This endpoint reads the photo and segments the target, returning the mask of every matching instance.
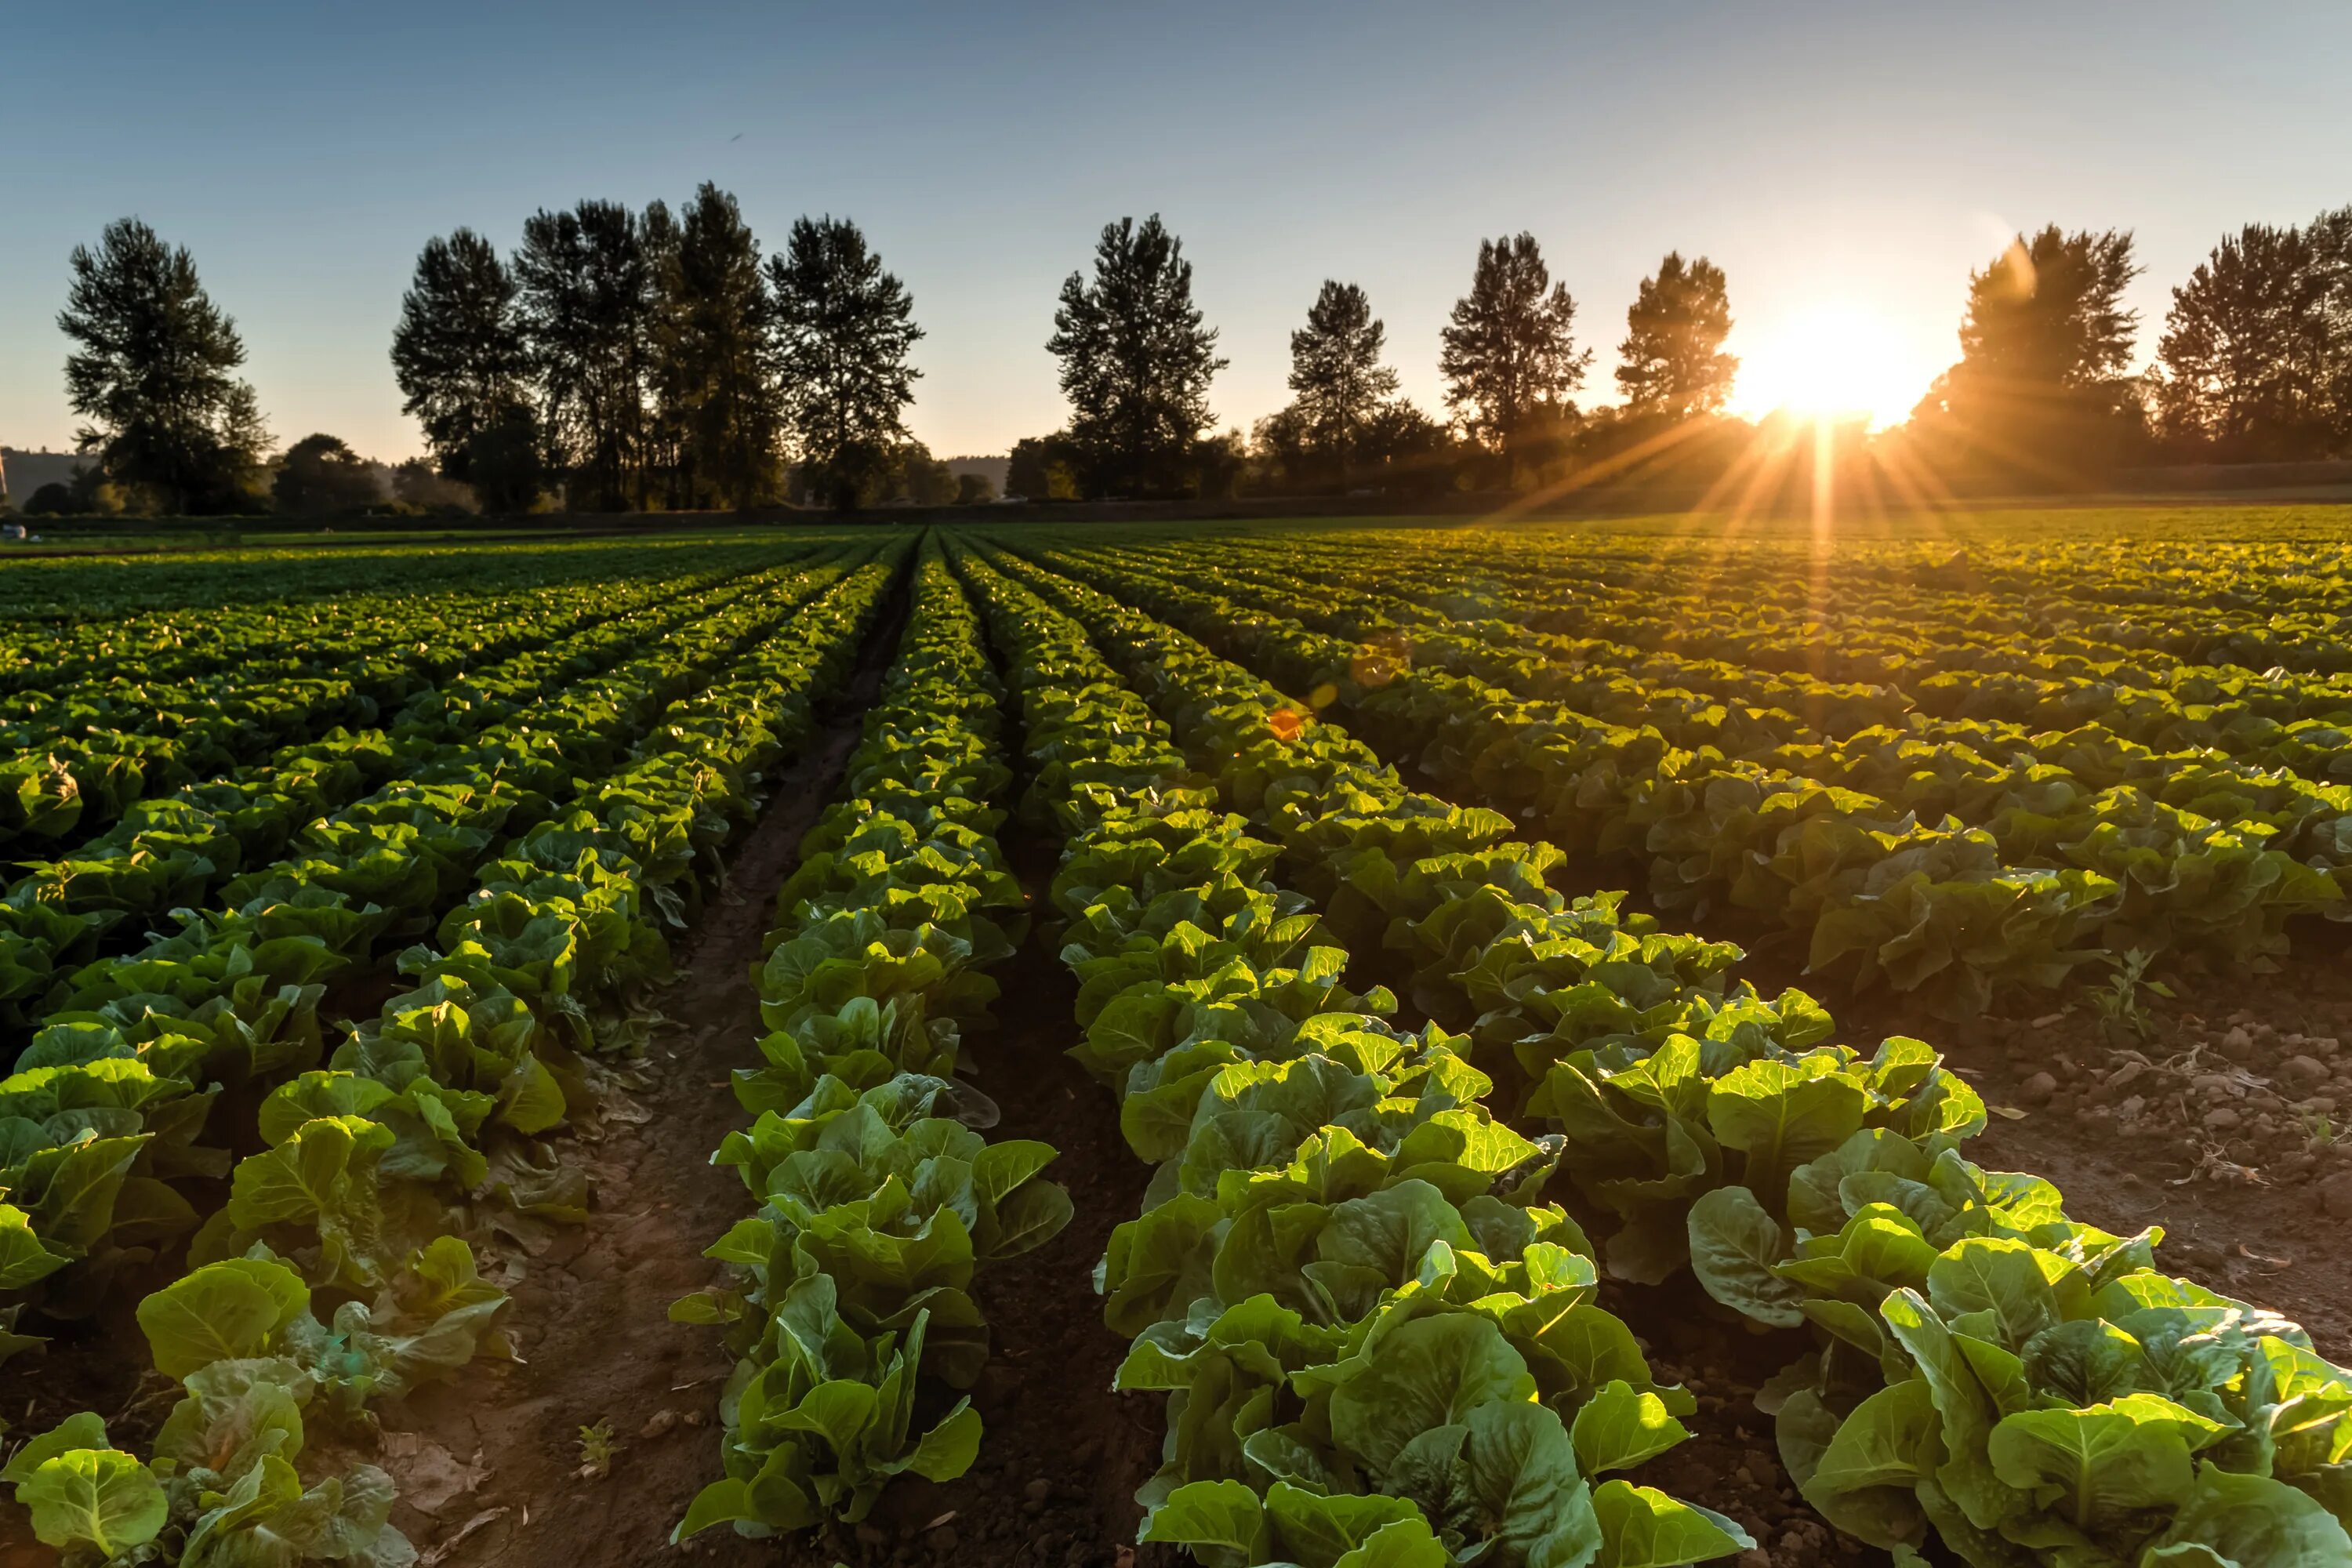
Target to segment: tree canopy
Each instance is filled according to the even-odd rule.
[[[867,484],[891,468],[896,448],[908,438],[903,415],[920,373],[908,362],[914,346],[925,334],[913,320],[911,296],[898,278],[886,270],[856,223],[829,216],[795,222],[784,252],[769,262],[788,416],[814,488],[838,506],[855,505]]]
[[[278,510],[293,515],[320,516],[352,513],[383,500],[383,489],[373,469],[341,439],[320,432],[306,437],[289,447],[279,463],[272,487],[272,499]]]
[[[107,226],[96,249],[77,246],[70,258],[71,283],[58,325],[79,346],[65,365],[69,405],[89,423],[77,433],[82,451],[95,453],[106,479],[150,489],[165,510],[218,512],[244,505],[268,440],[253,389],[235,374],[245,362],[245,349],[233,320],[215,304],[203,287],[189,250],[167,245],[149,225],[126,217]]]
[[[1914,430],[1934,461],[2020,471],[2052,483],[2089,478],[2116,459],[2133,436],[2138,410],[2135,384],[2126,374],[2138,318],[2122,301],[2123,291],[2138,272],[2128,231],[2064,233],[2053,224],[2028,238],[2021,234],[1988,268],[1971,274],[1960,334],[1961,358],[1936,382],[1913,415]]]
[[[1524,232],[1514,237],[1481,242],[1470,292],[1456,303],[1442,336],[1440,368],[1447,382],[1446,399],[1475,438],[1504,458],[1507,473],[1515,476],[1523,446],[1536,425],[1575,416],[1571,394],[1581,385],[1592,357],[1591,349],[1578,350],[1573,333],[1576,306],[1564,284],[1553,284],[1535,237]]]
[[[2291,460],[2334,456],[2352,438],[2352,208],[2328,213],[2303,227],[2251,225],[2222,240],[2183,284],[2176,287],[2156,357],[2159,372],[2152,391],[2158,431],[2183,455],[2237,460]]]
[[[1067,431],[1093,493],[1169,494],[1197,481],[1194,445],[1213,419],[1206,398],[1210,381],[1228,362],[1214,353],[1217,337],[1192,300],[1192,266],[1182,258],[1181,243],[1154,213],[1139,226],[1129,216],[1106,226],[1097,241],[1092,280],[1075,270],[1065,282],[1047,349],[1060,361],[1060,384],[1073,409]]]
[[[776,383],[778,353],[772,333],[777,312],[762,273],[761,250],[733,196],[705,182],[677,226],[675,243],[662,242],[656,252],[655,280],[659,300],[655,327],[657,365],[654,377],[665,428],[674,433],[680,490],[689,506],[709,501],[746,509],[778,489],[782,413]]]
[[[1727,401],[1739,360],[1722,350],[1732,325],[1724,272],[1703,256],[1685,261],[1678,252],[1668,252],[1654,275],[1643,279],[1627,314],[1628,332],[1619,350],[1622,362],[1614,375],[1631,414],[1680,420],[1719,413]]]
[[[1368,296],[1360,285],[1327,279],[1309,310],[1307,325],[1290,335],[1292,367],[1287,380],[1309,440],[1335,462],[1341,489],[1348,485],[1350,460],[1361,444],[1363,432],[1381,403],[1397,393],[1399,374],[1382,363],[1385,325],[1372,315]]]
[[[530,405],[530,364],[518,307],[519,286],[491,244],[470,229],[459,228],[446,238],[431,238],[422,250],[394,333],[392,357],[406,413],[418,418],[442,476],[475,485],[493,510],[520,510],[537,488],[537,463],[518,475],[508,449],[518,441],[535,454],[538,435]]]

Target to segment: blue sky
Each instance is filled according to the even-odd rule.
[[[323,428],[387,458],[417,450],[385,357],[400,295],[425,238],[468,224],[509,247],[529,211],[593,195],[640,203],[719,180],[771,244],[803,212],[854,216],[912,290],[927,337],[913,429],[940,454],[997,451],[1063,417],[1046,340],[1055,289],[1108,218],[1159,210],[1185,240],[1202,301],[1232,362],[1212,395],[1221,422],[1245,424],[1286,401],[1286,339],[1326,275],[1361,281],[1385,321],[1407,393],[1435,408],[1437,332],[1484,237],[1530,229],[1580,303],[1583,337],[1600,350],[1588,395],[1604,402],[1626,303],[1666,248],[1706,253],[1726,268],[1754,399],[1811,371],[1807,322],[1834,312],[1872,403],[1906,405],[1949,358],[1964,281],[2018,226],[2130,226],[2139,237],[2144,356],[2176,283],[2227,228],[2352,204],[2351,8],[2339,4],[1620,5],[111,5],[32,0],[9,11],[0,115],[0,445],[60,447],[71,438],[56,327],[70,247],[132,212],[194,250],[212,293],[244,330],[252,380],[281,443]]]

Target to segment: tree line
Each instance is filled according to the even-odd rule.
[[[919,502],[979,499],[985,481],[952,476],[908,431],[920,329],[909,292],[848,218],[799,218],[780,251],[765,256],[732,195],[707,183],[679,210],[593,201],[530,216],[508,256],[466,227],[425,244],[392,337],[394,374],[432,454],[392,486],[407,497],[468,494],[489,511],[740,509],[788,500],[846,508],[901,494]],[[1529,233],[1485,240],[1441,334],[1442,416],[1401,396],[1384,326],[1360,284],[1326,279],[1290,339],[1289,403],[1244,433],[1217,430],[1209,389],[1226,362],[1198,303],[1182,243],[1156,215],[1106,225],[1090,262],[1061,285],[1047,342],[1070,412],[1064,427],[1015,445],[1005,489],[1035,499],[1528,487],[1721,427],[1738,361],[1724,350],[1734,321],[1725,271],[1706,258],[1667,253],[1629,307],[1611,405],[1580,405],[1595,351],[1579,339],[1578,305]],[[2148,369],[2131,373],[2140,321],[2123,298],[2140,270],[2127,230],[2024,233],[1968,280],[1957,359],[1884,442],[1923,468],[2065,482],[2130,463],[2282,461],[2352,456],[2352,207],[2294,226],[2246,226],[2177,286]],[[156,510],[203,512],[249,509],[264,488],[288,510],[332,510],[377,480],[341,440],[315,435],[273,460],[235,323],[204,290],[192,257],[131,217],[69,258],[67,384],[91,491],[111,488]]]

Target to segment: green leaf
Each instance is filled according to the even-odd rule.
[[[498,1120],[528,1135],[535,1135],[561,1123],[566,1116],[566,1100],[554,1077],[532,1052],[525,1050],[499,1085]]]
[[[1390,1331],[1331,1394],[1329,1416],[1333,1440],[1377,1471],[1384,1470],[1409,1441],[1426,1429],[1462,1422],[1473,1409],[1490,1401],[1530,1399],[1535,1386],[1523,1360],[1491,1320],[1469,1314],[1449,1313],[1413,1320]]]
[[[2086,1532],[2116,1524],[2137,1510],[2176,1508],[2186,1500],[2192,1487],[2192,1447],[2210,1441],[2224,1429],[2220,1425],[2155,1394],[2137,1394],[2086,1409],[2034,1409],[2005,1416],[1993,1428],[1987,1447],[1995,1472],[2005,1484],[2035,1494],[2037,1502]]]
[[[1691,1207],[1686,1220],[1693,1272],[1711,1297],[1758,1321],[1776,1327],[1796,1327],[1802,1323],[1802,1287],[1776,1274],[1774,1267],[1788,1256],[1784,1230],[1746,1187],[1730,1185],[1706,1192]]]
[[[155,1540],[167,1520],[169,1506],[163,1484],[134,1456],[110,1448],[78,1448],[44,1460],[17,1489],[17,1502],[30,1510],[35,1535],[42,1543],[60,1548],[86,1545],[108,1558]]]
[[[1492,1543],[1486,1558],[1503,1568],[1573,1568],[1589,1562],[1602,1542],[1587,1482],[1578,1472],[1574,1445],[1555,1411],[1529,1400],[1506,1398],[1469,1411],[1461,1457],[1478,1514],[1489,1524]]]
[[[1260,1562],[1259,1548],[1265,1527],[1265,1510],[1256,1493],[1238,1480],[1192,1482],[1176,1488],[1146,1519],[1139,1542],[1162,1542],[1188,1547],[1199,1553],[1204,1550],[1239,1552],[1244,1563]]]
[[[0,1290],[16,1290],[34,1283],[64,1266],[70,1259],[47,1248],[34,1231],[27,1213],[13,1205],[0,1204]]]
[[[276,1261],[238,1258],[205,1265],[142,1300],[136,1313],[158,1370],[180,1380],[212,1362],[265,1354],[278,1334],[308,1308],[309,1289],[298,1273]]]
[[[2352,1534],[2321,1503],[2297,1489],[2271,1478],[2229,1472],[2209,1463],[2200,1466],[2192,1489],[2162,1533],[2150,1543],[2143,1559],[2146,1568],[2335,1568],[2352,1560]]]
[[[22,1485],[44,1461],[72,1449],[105,1449],[110,1447],[103,1419],[94,1413],[84,1411],[69,1416],[50,1430],[27,1439],[0,1469],[0,1483]]]
[[[1595,1568],[1672,1568],[1751,1549],[1756,1543],[1738,1523],[1717,1513],[1674,1500],[1661,1491],[1613,1479],[1595,1489],[1591,1505],[1600,1521],[1601,1545]]]
[[[1590,1478],[1609,1470],[1632,1468],[1684,1440],[1689,1435],[1655,1394],[1638,1392],[1621,1379],[1603,1385],[1577,1413],[1570,1429],[1580,1473]]]

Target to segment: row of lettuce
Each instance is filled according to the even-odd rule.
[[[1717,1557],[1754,1544],[1733,1521],[1616,1476],[1680,1441],[1691,1395],[1655,1383],[1629,1328],[1596,1304],[1598,1266],[1580,1227],[1545,1192],[1557,1174],[1558,1143],[1521,1138],[1492,1112],[1493,1080],[1468,1060],[1469,1041],[1437,1026],[1400,1029],[1388,990],[1349,988],[1342,931],[1276,874],[1286,846],[1223,805],[1264,806],[1264,763],[1289,751],[1256,709],[1240,754],[1185,745],[1190,709],[1171,727],[1108,666],[1083,626],[977,558],[961,563],[1017,682],[1032,777],[1024,808],[1065,838],[1051,891],[1062,957],[1078,983],[1079,1060],[1116,1094],[1128,1143],[1156,1169],[1141,1215],[1118,1228],[1099,1271],[1109,1326],[1135,1341],[1116,1385],[1169,1394],[1164,1463],[1144,1489],[1143,1541],[1180,1543],[1212,1565],[1493,1563],[1504,1568],[1636,1567]],[[1353,849],[1387,866],[1457,848],[1454,834],[1482,826],[1455,813],[1370,832]],[[1185,752],[1231,761],[1215,777],[1195,771]],[[1130,672],[1176,681],[1181,672],[1156,666]]]
[[[131,803],[112,827],[54,858],[27,861],[0,896],[0,1047],[14,1057],[39,1019],[71,1004],[112,959],[135,951],[171,910],[205,908],[216,896],[234,908],[272,890],[279,862],[336,850],[335,834],[356,802],[386,799],[386,785],[462,778],[500,726],[518,735],[545,718],[544,700],[568,684],[604,673],[638,653],[649,633],[682,624],[688,606],[758,602],[761,582],[729,583],[731,573],[688,579],[657,592],[605,594],[600,601],[543,603],[513,631],[465,654],[448,648],[446,667],[403,673],[427,683],[410,690],[388,721],[295,739],[256,762]]]
[[[84,1211],[113,1219],[181,1197],[158,1158],[169,1147],[203,1193],[229,1156],[194,1139],[211,1103],[257,1104],[252,1129],[218,1129],[233,1146],[262,1145],[229,1170],[228,1197],[189,1243],[186,1273],[141,1300],[136,1316],[155,1367],[184,1391],[144,1458],[111,1447],[101,1418],[86,1411],[20,1445],[5,1471],[38,1536],[73,1563],[411,1563],[415,1554],[389,1521],[393,1482],[371,1465],[307,1481],[298,1466],[307,1422],[352,1420],[371,1404],[502,1348],[499,1326],[507,1297],[478,1275],[469,1242],[506,1214],[584,1218],[586,1183],[541,1139],[584,1111],[580,1051],[631,1045],[643,1020],[636,988],[667,973],[667,934],[688,918],[716,851],[757,802],[761,777],[811,732],[813,700],[839,685],[894,576],[895,562],[778,574],[732,605],[687,604],[666,628],[674,646],[553,695],[541,715],[571,763],[559,792],[517,773],[520,747],[496,758],[468,794],[514,791],[469,858],[471,889],[397,964],[411,984],[320,1062],[315,979],[281,985],[270,1005],[308,1021],[242,1053],[168,1010],[43,1032],[32,1064],[0,1089],[103,1108],[76,1151],[113,1143],[113,1195]],[[52,1235],[12,1228],[7,1260],[68,1282],[37,1305],[52,1311],[89,1294],[102,1271],[45,1253]],[[441,861],[397,916],[429,913],[448,865]],[[277,959],[254,944],[242,971],[268,987]],[[341,955],[348,968],[370,962],[365,942]],[[226,1016],[251,1006],[229,982]],[[421,858],[406,838],[386,852]]]
[[[163,626],[96,626],[110,652],[140,656],[129,664],[96,669],[59,658],[41,668],[42,681],[0,698],[0,853],[65,857],[90,836],[125,822],[141,804],[186,796],[230,769],[268,767],[271,752],[320,741],[341,728],[366,731],[414,696],[447,687],[453,678],[683,592],[692,594],[782,560],[791,552],[772,545],[760,553],[709,548],[600,581],[578,581],[559,557],[490,557],[465,592],[368,594],[321,606],[173,615]],[[192,668],[175,668],[171,653],[201,632],[209,655]]]
[[[734,1072],[735,1094],[754,1122],[729,1135],[712,1158],[740,1173],[756,1207],[708,1252],[740,1268],[740,1286],[688,1296],[672,1310],[678,1321],[723,1324],[739,1362],[721,1398],[723,1469],[676,1527],[678,1540],[723,1522],[751,1536],[865,1518],[887,1482],[902,1474],[945,1481],[965,1472],[978,1450],[982,1422],[967,1398],[918,1419],[919,1372],[966,1391],[983,1370],[990,1344],[972,1276],[1050,1241],[1072,1215],[1066,1192],[1040,1175],[1057,1152],[1043,1142],[984,1137],[997,1118],[989,1100],[958,1079],[966,1033],[986,1026],[999,985],[989,973],[1026,935],[1025,900],[994,835],[1011,773],[1000,747],[1001,696],[969,604],[935,548],[928,545],[916,566],[908,626],[837,799],[803,837],[799,868],[778,893],[779,921],[757,971],[762,1061]]]
[[[416,737],[401,777],[299,828],[278,858],[229,879],[208,908],[181,910],[142,944],[82,964],[56,986],[0,1095],[7,1146],[0,1150],[1,1226],[18,1254],[0,1289],[13,1292],[73,1263],[66,1287],[47,1286],[41,1306],[53,1316],[89,1310],[112,1274],[198,1222],[177,1184],[221,1175],[221,1152],[201,1145],[212,1105],[226,1094],[250,1114],[252,1099],[323,1055],[318,1010],[329,984],[369,973],[379,958],[434,931],[512,837],[558,823],[607,771],[623,768],[665,710],[824,589],[833,573],[788,570],[593,627],[552,667],[522,661],[543,684],[474,680],[436,708],[448,716]],[[532,934],[526,924],[502,936],[501,947]]]
[[[1686,1270],[1717,1301],[1758,1327],[1809,1336],[1768,1391],[1782,1456],[1808,1500],[1838,1528],[1906,1559],[1937,1548],[1976,1564],[2232,1563],[2263,1568],[2352,1562],[2352,1378],[2276,1315],[2160,1271],[2158,1232],[2116,1237],[2069,1218],[2048,1181],[1982,1169],[1960,1152],[1985,1122],[1981,1102],[1916,1040],[1894,1038],[1868,1056],[1827,1042],[1831,1020],[1801,992],[1769,999],[1727,980],[1724,946],[1659,931],[1611,899],[1563,900],[1544,879],[1557,847],[1512,837],[1509,819],[1407,792],[1373,754],[1235,664],[1081,584],[1004,560],[1028,585],[1073,616],[1150,696],[1183,750],[1160,755],[1153,783],[1131,774],[1114,798],[1142,803],[1155,834],[1114,869],[1056,883],[1057,903],[1129,909],[1151,868],[1211,852],[1159,821],[1214,829],[1214,800],[1243,812],[1337,937],[1363,961],[1379,953],[1438,1027],[1459,1029],[1479,1080],[1512,1085],[1496,1132],[1528,1139],[1558,1195],[1610,1229],[1601,1255],[1619,1279],[1661,1282]],[[1165,1163],[1153,1215],[1112,1249],[1105,1281],[1181,1303],[1181,1330],[1160,1329],[1151,1372],[1206,1363],[1214,1412],[1180,1407],[1156,1531],[1201,1542],[1213,1561],[1289,1551],[1273,1489],[1412,1492],[1427,1447],[1402,1477],[1360,1453],[1329,1455],[1344,1429],[1331,1375],[1223,1349],[1279,1340],[1372,1301],[1375,1320],[1469,1277],[1478,1313],[1495,1284],[1478,1234],[1355,1222],[1344,1245],[1328,1230],[1336,1173],[1382,1163],[1356,1154],[1344,1097],[1239,1105],[1262,1081],[1293,1085],[1300,1068],[1252,1059],[1296,1049],[1246,949],[1145,905],[1092,987],[1087,1051],[1125,1072],[1126,1106],[1147,1106],[1171,1066],[1211,1068],[1190,1110],[1178,1102],[1122,1119]],[[1239,1152],[1305,1151],[1271,1187],[1266,1221],[1244,1218],[1261,1178],[1208,1175]],[[1503,1314],[1504,1337],[1532,1374],[1534,1392],[1570,1406],[1597,1391],[1545,1386],[1551,1361],[1510,1335],[1552,1318]],[[1215,1330],[1239,1292],[1278,1280],[1261,1336]],[[1133,719],[1107,726],[1139,773],[1152,767]],[[1170,965],[1114,1013],[1126,975]],[[1007,610],[1006,636],[1042,620],[1030,601]]]
[[[1748,719],[1774,723],[1780,739],[1833,742],[1880,728],[1982,748],[2024,744],[2055,731],[2085,746],[2105,738],[2170,752],[2217,750],[2235,763],[2329,783],[2352,778],[2342,747],[2352,713],[2352,676],[2200,663],[2109,641],[2121,628],[2012,626],[2009,616],[1979,627],[1980,598],[1906,592],[1900,604],[1859,619],[1814,605],[1811,616],[1782,628],[1759,627],[1753,594],[1734,600],[1688,585],[1643,581],[1604,592],[1578,576],[1510,568],[1537,563],[1506,546],[1487,563],[1456,545],[1438,572],[1427,569],[1427,552],[1401,542],[1311,541],[1233,541],[1220,545],[1220,580],[1230,585],[1313,586],[1317,612],[1340,609],[1390,629],[1473,637],[1498,669],[1545,680],[1546,691],[1607,720],[1633,721],[1644,689],[1696,716],[1714,704],[1735,742],[1756,733]],[[1181,546],[1140,552],[1163,563],[1181,561]],[[2110,766],[2143,763],[2144,758],[2126,748]]]
[[[1475,629],[1403,624],[1381,613],[1299,609],[1270,584],[1212,594],[1169,565],[1122,556],[1048,552],[1040,557],[1099,586],[1113,585],[1296,689],[1338,703],[1354,723],[1454,792],[1513,814],[1579,854],[1645,863],[1658,906],[1698,918],[1723,905],[1779,923],[1804,942],[1809,967],[1867,986],[1885,983],[1948,1016],[1973,1014],[2002,992],[2052,988],[2105,954],[2181,948],[2237,967],[2264,968],[2285,949],[2291,918],[2350,910],[2339,882],[2352,879],[2352,787],[2257,772],[2212,755],[2166,756],[2116,739],[2051,745],[2052,762],[2013,747],[2000,762],[1961,742],[1875,730],[1834,745],[1790,740],[1794,718],[1609,677],[1624,700],[1607,719],[1547,692],[1589,680],[1584,670],[1509,652]],[[1345,593],[1318,582],[1314,597]]]

